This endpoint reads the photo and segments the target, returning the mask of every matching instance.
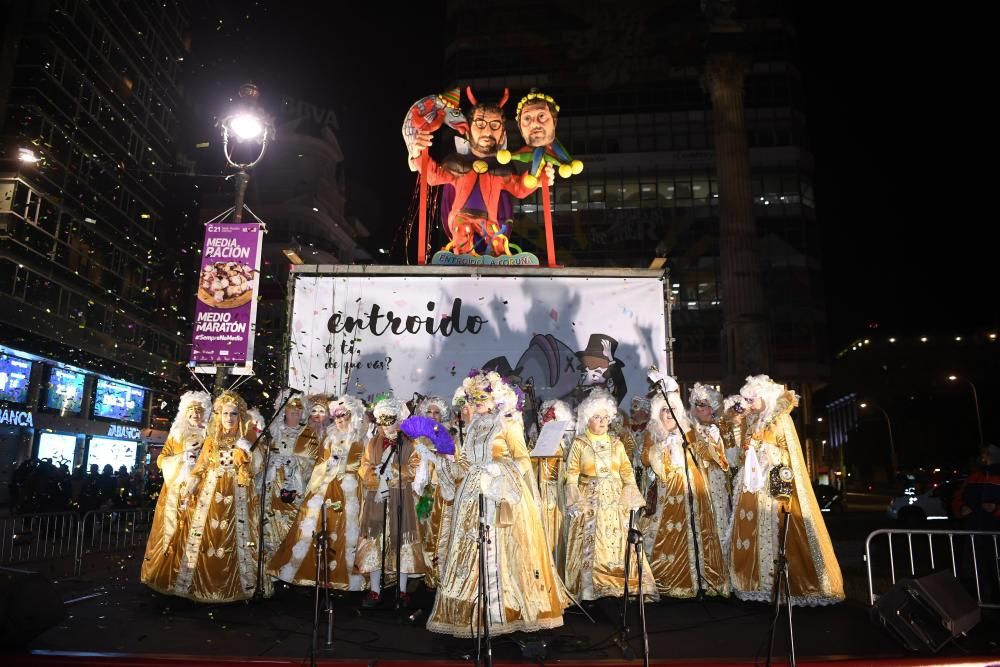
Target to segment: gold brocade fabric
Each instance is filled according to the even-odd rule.
[[[320,453],[321,447],[318,439],[312,428],[308,425],[302,428],[295,428],[297,435],[290,438],[283,438],[276,442],[276,451],[270,452],[265,515],[264,538],[264,557],[271,557],[288,534],[302,504],[304,492]],[[292,502],[286,502],[280,498],[282,489],[295,490],[296,494]]]
[[[623,445],[618,438],[593,441],[589,437],[578,437],[574,440],[567,459],[565,482],[567,511],[565,581],[570,592],[584,600],[623,596],[625,580],[624,560],[628,531],[628,512],[619,502],[624,492],[639,495],[631,463]],[[644,591],[654,592],[655,586],[647,562],[643,563]],[[638,582],[636,571],[630,566],[629,581],[630,590],[637,590]]]
[[[164,444],[157,461],[163,481],[157,502],[140,575],[141,582],[159,592],[170,594],[178,568],[183,544],[178,544],[184,533],[181,525],[189,498],[188,487],[191,480],[189,453],[197,454],[201,447],[200,438],[189,438],[187,443],[181,443],[171,435]]]
[[[363,449],[361,441],[352,443],[327,440],[333,445],[328,449],[324,448],[310,478],[297,515],[286,537],[268,564],[267,572],[283,581],[297,585],[310,586],[315,585],[317,578],[316,534],[322,531],[322,517],[325,513],[326,527],[326,581],[320,583],[331,589],[346,590],[363,590],[364,578],[352,570],[360,534],[360,485],[357,476]]]
[[[200,478],[197,494],[189,502],[185,516],[186,529],[181,545],[183,551],[171,593],[200,602],[230,602],[248,599],[253,596],[256,580],[258,551],[257,547],[259,508],[257,495],[253,484],[239,485],[238,479],[251,476],[248,463],[237,463],[234,444],[238,436],[224,436],[216,442],[210,434],[206,439],[193,474]]]
[[[690,435],[696,459],[703,474],[712,503],[717,535],[722,543],[723,556],[727,557],[728,532],[730,523],[732,494],[728,461],[720,430],[714,423],[705,425],[697,425]]]
[[[780,401],[776,416],[752,435],[748,434],[745,448],[752,448],[763,469],[765,481],[772,466],[782,464],[790,466],[794,476],[792,498],[787,504],[789,512],[787,551],[791,600],[794,605],[820,605],[836,603],[844,599],[843,579],[824,520],[817,503],[803,459],[797,434],[789,413],[795,404],[794,398],[785,395]],[[730,572],[733,591],[738,598],[769,602],[773,585],[774,561],[778,554],[778,545],[781,502],[770,495],[767,483],[755,493],[746,488],[746,469],[741,469],[734,481],[733,521],[730,546]]]
[[[562,612],[568,603],[545,540],[533,477],[521,425],[517,419],[506,421],[501,414],[480,414],[471,423],[462,449],[456,453],[455,478],[462,478],[456,493],[447,560],[427,627],[432,631],[462,637],[472,636],[479,625],[476,614],[483,607],[488,614],[491,635],[499,635],[519,631],[528,632],[561,626],[563,622]],[[483,606],[476,605],[480,576],[480,493],[484,501],[485,520],[490,538],[483,547],[486,564],[488,599]],[[509,516],[505,516],[501,507],[510,507]]]
[[[644,463],[650,466],[657,476],[657,506],[644,531],[650,565],[659,593],[664,596],[680,598],[694,597],[698,591],[699,576],[706,595],[728,596],[729,592],[727,567],[717,532],[712,501],[705,477],[689,452],[685,454],[680,432],[673,432],[663,440],[649,444],[643,455]],[[692,513],[683,458],[686,454],[693,495],[693,527],[691,519]]]
[[[549,458],[532,458],[531,461],[539,491],[539,503],[543,527],[557,570],[562,576],[562,567],[565,557],[564,513],[565,501],[562,491],[565,472],[565,462],[564,457],[569,448],[560,446],[557,451],[557,456]]]
[[[389,447],[385,445],[381,433],[377,433],[365,446],[358,473],[362,486],[361,536],[355,560],[355,571],[366,574],[384,569],[386,574],[399,571],[410,574],[425,574],[427,570],[423,549],[423,541],[416,513],[416,498],[411,485],[419,460],[412,441],[403,434],[398,434],[399,450],[389,458]],[[386,460],[385,474],[391,476],[388,485],[388,498],[383,500],[377,496],[380,484],[379,471]],[[401,542],[398,546],[396,540],[399,507],[402,508]],[[397,545],[400,553],[401,564],[397,571]],[[389,584],[389,578],[383,577],[383,585]],[[400,461],[402,473],[402,485],[400,481]]]

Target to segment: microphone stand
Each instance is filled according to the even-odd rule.
[[[772,592],[772,604],[774,611],[771,623],[766,666],[770,667],[773,653],[774,640],[782,603],[787,607],[788,624],[789,660],[789,667],[795,667],[796,663],[794,638],[792,618],[792,605],[790,597],[789,568],[786,552],[789,512],[783,506],[781,510],[782,517],[779,535],[779,549],[775,564],[775,571]]]
[[[694,496],[689,467],[688,458],[692,450],[687,434],[682,427],[670,402],[661,381],[655,382],[656,390],[661,394],[682,437],[684,452],[684,469],[687,488],[687,494],[689,510],[689,521],[694,553],[697,584],[696,600],[704,600],[705,592],[702,574],[700,548],[695,520]]]
[[[264,556],[264,527],[266,516],[267,474],[270,456],[271,443],[263,449],[262,474],[261,486],[259,498],[259,509],[257,537],[257,572],[253,597],[258,600],[264,597],[264,586],[263,588],[265,563]],[[261,440],[266,434],[267,440],[271,441],[270,426],[282,411],[293,396],[303,393],[299,390],[290,388],[288,394],[265,425],[250,447],[250,452],[254,451]]]
[[[319,621],[321,612],[320,607],[320,589],[323,589],[324,604],[325,608],[322,613],[326,614],[327,618],[325,649],[331,651],[333,643],[334,611],[330,596],[328,559],[329,539],[327,528],[326,508],[325,503],[321,508],[321,530],[315,534],[316,571],[314,613],[312,632],[312,640],[310,658],[310,664],[315,666],[315,657],[317,645]]]
[[[642,554],[643,535],[641,531],[635,527],[635,518],[636,510],[629,510],[629,524],[625,557],[624,595],[622,617],[622,625],[619,636],[615,641],[622,651],[624,657],[629,660],[634,659],[634,654],[628,642],[628,636],[630,631],[628,619],[629,605],[629,577],[631,569],[630,559],[634,557],[636,563],[639,615],[643,644],[643,667],[649,667],[649,648],[645,612],[645,603],[643,587]]]
[[[480,616],[480,627],[482,634],[477,636],[476,657],[476,667],[492,667],[493,663],[489,616],[489,590],[487,580],[487,564],[486,547],[490,543],[489,532],[489,527],[486,521],[485,506],[485,497],[481,490],[478,497],[479,519],[479,533],[478,537],[479,565],[477,595],[477,604]],[[485,663],[482,656],[482,646],[485,642]]]
[[[381,559],[381,571],[379,598],[381,600],[382,589],[384,591],[386,575],[385,574],[386,554],[387,542],[385,537],[388,527],[388,496],[383,502],[383,525],[382,536]],[[390,445],[390,452],[379,468],[378,476],[381,479],[387,466],[391,463],[393,457],[396,453],[398,446],[398,441],[399,435],[397,432],[397,440]],[[377,435],[381,438],[385,438],[384,432],[380,429]]]
[[[395,541],[396,545],[396,558],[397,590],[395,606],[396,610],[403,609],[403,589],[404,585],[401,570],[402,529],[403,523],[403,499],[404,487],[402,471],[402,447],[404,434],[400,431],[397,437],[397,445],[395,453],[397,468],[397,476],[398,484],[397,488]]]

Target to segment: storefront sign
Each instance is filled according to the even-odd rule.
[[[0,425],[7,425],[33,428],[33,414],[29,411],[14,408],[10,408],[6,405],[0,403]]]
[[[118,424],[112,424],[108,426],[107,436],[112,438],[134,440],[139,440],[141,436],[141,429],[137,427]]]

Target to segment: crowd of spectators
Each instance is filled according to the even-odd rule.
[[[71,471],[66,463],[57,464],[49,459],[30,458],[20,463],[13,472],[10,485],[11,507],[14,514],[30,514],[44,512],[76,511],[82,514],[94,510],[110,510],[152,506],[155,502],[160,485],[155,475],[146,474],[145,466],[135,466],[130,472],[123,464],[116,472],[111,465],[105,465],[101,471],[95,463],[86,471],[82,465]]]

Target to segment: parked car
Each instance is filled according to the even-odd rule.
[[[837,513],[844,511],[843,493],[838,489],[830,485],[820,484],[814,484],[813,487],[817,502],[822,512],[830,512]]]
[[[961,483],[962,478],[950,480],[932,484],[922,491],[917,487],[909,487],[905,489],[903,494],[892,499],[887,510],[889,518],[899,521],[903,526],[912,527],[922,525],[926,522],[935,520],[944,521],[951,518],[950,507],[952,495]]]

